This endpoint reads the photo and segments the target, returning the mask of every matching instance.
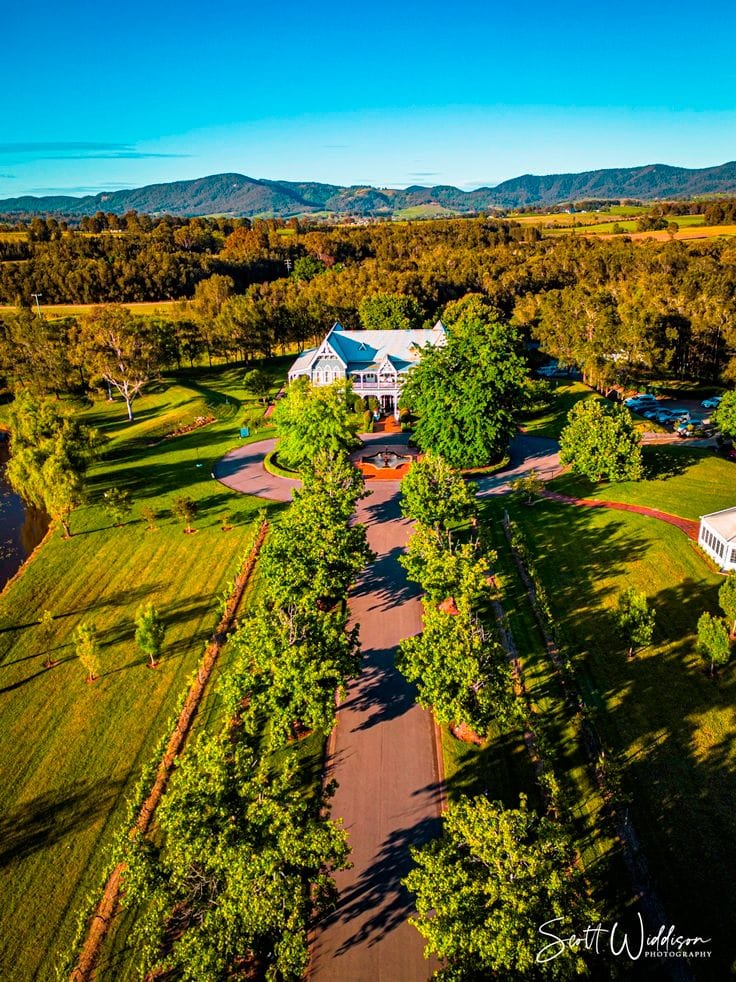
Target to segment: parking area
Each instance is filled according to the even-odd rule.
[[[625,403],[635,414],[656,422],[671,431],[687,430],[688,435],[708,436],[713,435],[715,431],[710,425],[710,420],[714,409],[707,407],[703,407],[701,401],[690,399],[658,398],[633,403],[629,398]]]

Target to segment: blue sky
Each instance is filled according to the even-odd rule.
[[[81,194],[229,171],[278,179],[390,185],[451,183],[464,187],[491,185],[523,173],[547,173],[659,162],[698,167],[736,159],[736,61],[731,53],[736,29],[736,4],[724,0],[596,3],[529,0],[524,5],[491,2],[338,4],[328,0],[321,5],[283,0],[269,7],[245,1],[102,4],[73,0],[8,3],[3,12],[3,87],[0,105],[0,197],[24,194]]]

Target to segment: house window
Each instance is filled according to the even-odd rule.
[[[736,563],[736,547],[733,547],[731,551],[730,561],[732,564]]]

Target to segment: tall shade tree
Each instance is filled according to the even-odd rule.
[[[401,330],[421,327],[422,319],[422,312],[414,298],[395,294],[378,293],[372,296],[366,297],[359,303],[358,314],[362,327],[367,330],[383,329],[388,330]]]
[[[619,598],[615,614],[618,629],[628,646],[628,658],[633,658],[636,651],[649,645],[652,639],[655,623],[654,611],[649,608],[646,595],[631,588],[627,588]]]
[[[461,798],[445,811],[441,837],[411,852],[417,865],[403,882],[416,897],[417,914],[409,920],[426,939],[425,955],[435,954],[447,963],[434,977],[449,980],[548,978],[568,980],[586,972],[580,950],[550,941],[539,932],[542,925],[557,938],[571,935],[582,925],[595,922],[597,914],[588,896],[569,832],[561,825],[530,810],[523,796],[518,809],[508,809],[484,797]]]
[[[436,453],[428,452],[423,459],[414,463],[401,483],[401,507],[403,515],[435,530],[436,534],[446,533],[453,524],[460,523],[477,514],[477,503],[471,486],[458,474],[454,472],[448,461]]]
[[[458,597],[455,612],[448,612],[424,600],[423,630],[421,634],[401,641],[396,659],[397,669],[418,688],[417,702],[424,708],[430,709],[439,723],[465,725],[481,735],[485,734],[494,718],[504,725],[514,720],[515,708],[510,664],[500,644],[482,624],[473,610],[469,598]]]
[[[730,626],[730,635],[731,639],[736,639],[736,572],[731,572],[724,581],[719,590],[719,603]]]
[[[25,501],[46,512],[61,523],[65,537],[71,537],[71,514],[84,500],[86,471],[101,446],[102,439],[96,430],[80,423],[61,409],[57,403],[36,399],[27,392],[17,397],[10,410],[10,423],[13,445],[13,453],[7,465],[7,479]]]
[[[274,528],[262,553],[260,568],[264,580],[266,597],[271,605],[286,609],[299,605],[327,607],[344,595],[350,585],[373,555],[367,544],[365,526],[351,522],[356,503],[363,493],[363,477],[342,454],[333,455],[323,452],[317,456],[306,473],[302,489],[294,493],[294,503],[282,522]]]
[[[306,378],[300,378],[290,384],[286,397],[278,402],[272,417],[279,438],[278,451],[279,459],[289,467],[301,468],[324,451],[334,454],[350,450],[356,445],[356,433],[361,421],[351,413],[352,391],[351,385],[339,382],[323,386],[312,386]]]
[[[307,796],[292,769],[274,766],[272,759],[262,763],[246,742],[227,733],[221,738],[203,737],[183,756],[158,812],[155,842],[140,835],[124,844],[123,904],[136,910],[134,948],[140,959],[140,977],[165,975],[189,982],[255,977],[297,982],[305,972],[309,956],[308,932],[315,920],[333,908],[336,894],[332,873],[347,866],[348,849],[345,832],[327,818],[328,793],[318,781],[314,796]]]
[[[705,660],[710,662],[710,673],[713,678],[717,668],[726,665],[730,659],[731,649],[728,629],[723,620],[704,611],[698,621],[697,630],[697,648]]]
[[[459,318],[449,333],[445,345],[424,348],[418,364],[410,370],[401,395],[401,404],[411,410],[418,418],[414,428],[414,438],[421,449],[442,455],[452,467],[479,467],[501,458],[515,429],[516,413],[523,401],[522,388],[527,371],[521,352],[521,340],[515,328],[498,322],[485,322],[477,317]]]
[[[229,685],[225,687],[226,697],[230,692],[229,709],[233,715],[241,708],[243,691],[248,693],[248,706],[242,713],[244,720],[256,733],[264,718],[268,719],[270,743],[275,748],[286,744],[288,738],[298,734],[301,728],[321,732],[325,737],[335,725],[336,694],[344,695],[346,683],[359,672],[360,652],[357,626],[347,631],[347,616],[343,612],[323,613],[315,609],[298,608],[287,611],[278,608],[272,611],[262,606],[243,623],[232,641],[237,659]]]
[[[568,414],[568,422],[561,435],[560,442],[560,459],[563,464],[569,464],[574,472],[582,475],[595,482],[604,480],[615,482],[641,479],[643,475],[642,451],[640,439],[628,410],[619,406],[606,407],[598,398],[579,401]]]
[[[80,339],[85,355],[85,360],[92,375],[116,390],[124,400],[129,421],[134,422],[133,404],[148,383],[157,376],[162,364],[161,350],[156,332],[144,321],[136,320],[127,308],[114,304],[96,308],[82,322]]]
[[[257,397],[261,402],[265,401],[269,394],[271,387],[271,380],[267,372],[262,369],[254,368],[246,373],[243,380],[243,385],[246,391]]]
[[[719,405],[712,415],[712,421],[725,436],[736,439],[736,389],[735,390],[725,393]]]
[[[487,589],[491,561],[495,559],[495,554],[487,555],[483,553],[478,542],[466,542],[454,545],[439,538],[435,531],[418,522],[408,542],[406,553],[398,559],[410,578],[419,584],[428,599],[438,603],[450,597],[465,596],[477,601]]]

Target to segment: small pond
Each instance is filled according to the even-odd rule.
[[[21,498],[12,490],[5,477],[5,472],[10,453],[10,449],[6,434],[0,434],[0,503],[0,590],[16,572],[24,560],[42,539],[48,528],[49,520],[46,514],[24,504]]]

